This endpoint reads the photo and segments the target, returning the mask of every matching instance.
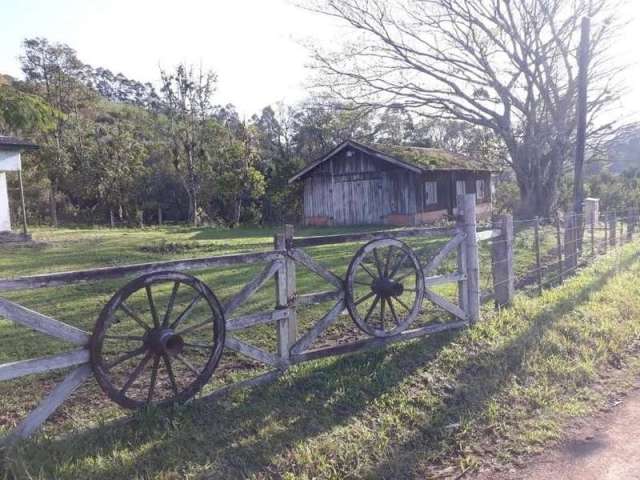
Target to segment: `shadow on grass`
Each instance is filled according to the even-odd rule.
[[[76,478],[154,478],[168,472],[208,472],[209,478],[243,478],[261,472],[278,477],[280,472],[268,471],[276,457],[306,440],[335,430],[363,412],[373,401],[397,387],[406,379],[438,357],[440,351],[462,332],[451,332],[395,346],[389,349],[298,366],[276,383],[246,391],[217,402],[196,401],[188,407],[178,409],[167,419],[161,411],[138,414],[128,423],[108,424],[60,439],[39,439],[21,445],[20,460],[32,472],[44,472],[47,478],[64,475]],[[497,351],[482,351],[469,355],[450,383],[459,387],[433,409],[428,423],[418,427],[419,434],[394,448],[386,458],[392,459],[377,465],[367,476],[373,478],[404,478],[416,469],[417,461],[431,458],[445,446],[445,426],[465,416],[481,413],[488,402],[515,376],[523,371],[527,351],[537,343],[556,316],[588,300],[591,295],[601,289],[616,272],[616,267],[604,272],[588,285],[531,319],[529,329]],[[618,268],[625,268],[638,259],[634,255]],[[424,446],[418,457],[415,451],[416,445]],[[315,462],[313,452],[309,452],[309,463]]]
[[[447,451],[446,426],[471,416],[480,415],[494,397],[516,377],[520,377],[525,373],[526,367],[527,353],[538,345],[546,331],[553,325],[555,319],[589,300],[591,296],[600,290],[620,271],[627,269],[639,259],[640,253],[628,257],[625,261],[602,272],[595,279],[573,294],[545,309],[531,319],[529,327],[520,335],[497,350],[481,351],[474,355],[469,355],[464,365],[460,367],[451,383],[458,386],[454,394],[444,400],[439,412],[433,416],[430,423],[419,427],[420,436],[414,436],[395,448],[387,457],[391,460],[378,464],[375,469],[368,473],[367,478],[407,478],[420,473],[416,471],[418,461],[430,459],[436,464],[439,460],[433,456],[438,452]],[[433,445],[432,452],[426,451],[417,457],[415,453],[415,445]]]

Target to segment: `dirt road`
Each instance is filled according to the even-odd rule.
[[[515,469],[507,473],[480,474],[477,479],[488,480],[545,480],[549,479],[568,480],[625,480],[640,479],[640,390],[636,389],[621,399],[620,403],[609,411],[594,418],[569,434],[568,439],[558,445],[549,448],[547,452],[531,459],[520,469]]]

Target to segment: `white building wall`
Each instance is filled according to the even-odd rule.
[[[0,171],[17,171],[21,170],[21,159],[20,152],[14,151],[6,151],[0,150]]]
[[[9,205],[8,191],[7,186],[6,173],[0,171],[0,232],[9,231],[11,230],[11,223]]]

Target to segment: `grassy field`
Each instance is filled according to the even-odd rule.
[[[105,399],[93,381],[82,387],[46,427],[43,434],[7,453],[3,466],[9,478],[386,478],[458,475],[461,470],[477,467],[484,456],[507,459],[557,435],[564,415],[583,413],[594,399],[589,387],[606,361],[623,359],[640,332],[637,245],[632,244],[600,261],[560,288],[549,291],[537,299],[519,298],[514,308],[496,313],[487,308],[482,324],[466,331],[449,333],[347,358],[324,360],[294,367],[275,384],[239,393],[215,403],[197,402],[171,412],[147,411],[132,416]],[[2,277],[164,259],[271,249],[273,231],[266,229],[221,230],[168,228],[139,230],[37,230],[35,237],[42,245],[1,249],[0,254]],[[90,330],[101,307],[124,281],[111,281],[96,284],[14,293],[7,296],[38,311]],[[43,390],[49,389],[61,375],[38,376],[0,384],[0,429],[6,430],[35,405]],[[0,321],[0,363],[66,350],[63,345],[5,321]],[[223,300],[239,290],[260,266],[197,272]],[[313,256],[342,276],[358,244],[310,248]],[[239,370],[229,368],[239,359],[227,353],[209,389],[261,371],[261,366],[245,362]],[[333,342],[339,337],[357,338],[361,335],[345,316],[320,342]],[[326,282],[310,273],[299,272],[300,293],[328,289]],[[264,326],[246,333],[254,344],[274,345],[274,327]],[[259,291],[246,310],[273,308],[273,286]],[[302,330],[328,309],[326,304],[305,309],[300,315]],[[531,251],[526,245],[516,257],[520,270],[531,263]],[[447,321],[434,310],[420,321]],[[418,245],[436,249],[442,239]],[[319,232],[303,230],[302,236]]]

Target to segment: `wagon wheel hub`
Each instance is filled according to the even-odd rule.
[[[382,277],[374,280],[371,286],[372,292],[381,297],[385,299],[392,297],[397,297],[402,295],[404,291],[404,287],[402,283],[393,280],[393,279]]]
[[[147,348],[157,355],[167,354],[174,357],[182,353],[184,349],[184,340],[182,336],[174,332],[173,329],[167,328],[158,328],[150,331],[147,335],[145,342]]]

